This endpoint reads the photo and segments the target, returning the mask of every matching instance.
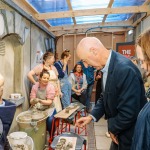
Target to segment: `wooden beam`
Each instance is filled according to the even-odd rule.
[[[32,16],[33,18],[37,20],[35,17],[35,14],[38,14],[38,12],[35,8],[30,5],[30,3],[25,0],[13,0],[13,2],[14,2],[21,8],[26,12]],[[45,20],[44,20],[41,22],[42,24],[43,25],[47,28],[49,28],[51,25]]]
[[[146,14],[142,14],[140,18],[135,21],[132,25],[133,26],[137,26],[138,22],[139,24],[143,18],[146,17]]]
[[[72,11],[73,10],[72,7],[70,0],[66,0],[68,5],[70,11],[71,10]],[[74,24],[76,24],[76,20],[75,17],[72,17]]]
[[[131,26],[132,22],[130,21],[121,21],[119,22],[112,22],[98,23],[81,24],[75,25],[60,26],[52,27],[50,27],[49,30],[53,32],[55,31],[70,30],[86,29],[88,29],[94,27],[115,27],[113,26],[118,27],[116,26],[120,27]]]
[[[63,40],[63,44],[62,48],[63,46],[62,53],[63,51],[65,48],[64,49],[65,45],[65,36],[64,34],[62,40]]]
[[[40,13],[26,0],[21,0],[23,1],[26,6],[27,4],[27,8],[28,6],[30,10],[33,11],[34,14]],[[42,20],[42,22],[44,25],[45,26],[48,28],[51,26],[50,23],[49,24],[46,20]],[[32,15],[34,16],[33,13]]]
[[[134,6],[126,7],[110,8],[103,8],[93,9],[77,10],[70,11],[56,12],[47,13],[35,14],[35,16],[38,20],[42,20],[56,18],[66,18],[70,17],[85,16],[101,15],[108,14],[118,14],[133,13],[137,13],[148,12],[150,8],[146,5],[147,6]]]
[[[113,4],[114,0],[110,0],[110,1],[107,8],[111,8]],[[106,14],[105,14],[102,21],[104,23],[108,15]]]
[[[150,0],[146,0],[143,4],[144,5],[148,5],[150,2]]]
[[[150,0],[146,0],[142,5],[144,6],[149,4],[150,2]],[[132,20],[135,16],[137,14],[132,15],[129,19],[130,20]]]
[[[73,53],[74,59],[73,57],[74,62],[73,64],[75,67],[76,61],[76,53],[75,52],[77,44],[76,45],[77,42],[76,37],[76,33],[74,36],[74,44]]]

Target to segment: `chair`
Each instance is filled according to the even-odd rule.
[[[55,137],[51,145],[51,148],[54,149],[55,149],[57,144],[59,140],[59,138],[66,137],[76,137],[77,139],[75,150],[82,150],[83,144],[84,146],[84,150],[86,150],[86,140],[81,136],[75,133],[69,132],[66,132],[62,133],[62,134]]]
[[[60,118],[53,118],[52,125],[51,133],[50,134],[49,142],[51,145],[52,142],[54,137],[59,135],[63,133],[64,132],[70,132],[70,124],[66,119]],[[75,112],[70,116],[75,116],[77,112]],[[70,119],[70,118],[71,117],[67,118]]]

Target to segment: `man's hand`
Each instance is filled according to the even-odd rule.
[[[116,137],[113,133],[109,132],[111,138],[114,143],[118,145],[119,143],[118,142],[117,135]]]
[[[96,76],[96,80],[98,80],[102,77],[99,75],[98,75]]]
[[[75,126],[83,128],[85,125],[91,122],[93,118],[90,116],[86,116],[88,117],[82,117],[76,121]]]

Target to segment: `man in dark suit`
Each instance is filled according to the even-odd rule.
[[[146,102],[145,92],[141,75],[137,67],[128,59],[116,52],[111,50],[107,50],[101,42],[97,38],[91,37],[86,37],[80,41],[77,47],[77,54],[82,61],[87,64],[101,70],[103,72],[103,76],[102,80],[103,84],[103,92],[94,108],[89,116],[80,118],[76,123],[76,126],[82,127],[91,122],[92,120],[97,121],[105,114],[108,121],[108,130],[112,139],[112,143],[110,149],[113,150],[130,150],[132,141],[132,138],[136,121],[139,112]]]

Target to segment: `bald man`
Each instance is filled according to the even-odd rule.
[[[110,134],[112,141],[110,148],[110,150],[130,150],[132,141],[132,138],[136,121],[139,112],[146,102],[145,92],[141,75],[138,69],[131,61],[120,54],[112,50],[107,50],[101,42],[97,38],[93,37],[86,37],[81,40],[77,47],[77,54],[80,59],[89,66],[93,66],[97,69],[101,69],[103,73],[102,83],[102,87],[103,91],[97,103],[89,116],[80,118],[76,123],[76,126],[82,127],[89,123],[93,120],[93,121],[97,121],[105,114],[108,121],[108,130]]]

